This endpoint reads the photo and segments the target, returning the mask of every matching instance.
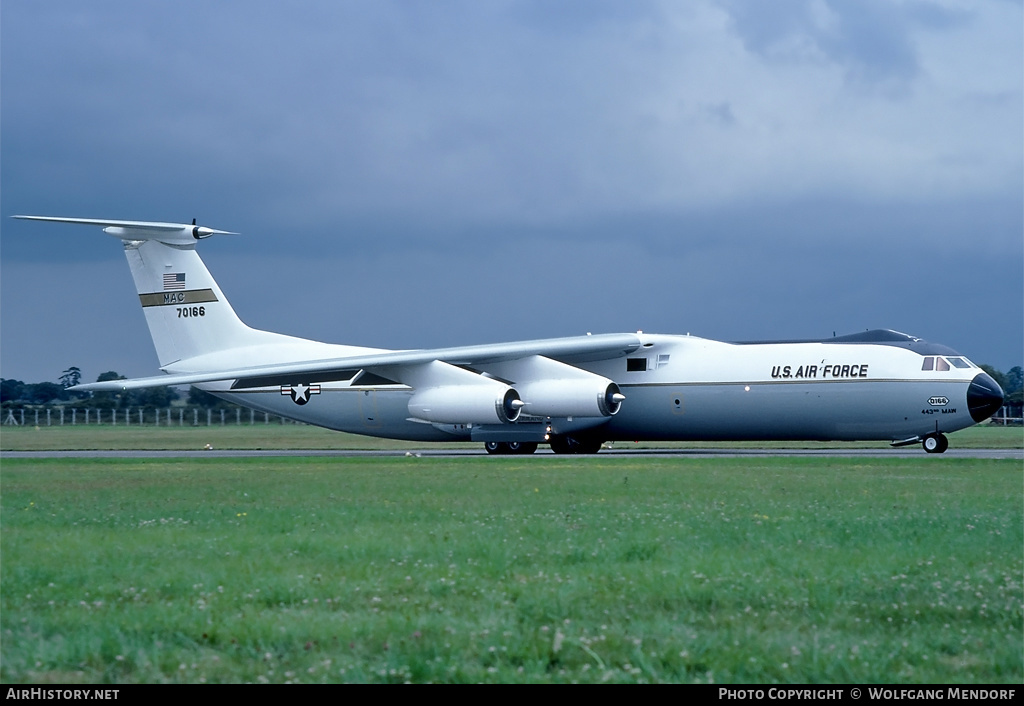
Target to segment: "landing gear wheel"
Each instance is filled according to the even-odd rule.
[[[557,454],[595,454],[600,450],[602,443],[600,439],[580,438],[568,436],[555,436],[550,441],[550,445],[553,452]]]
[[[603,442],[600,440],[582,440],[577,442],[576,451],[573,453],[580,454],[587,454],[589,455],[596,454],[600,451]]]
[[[550,441],[550,447],[553,453],[561,455],[573,453],[570,447],[568,440],[564,437],[553,437]]]
[[[944,452],[948,449],[948,438],[943,434],[940,433],[927,436],[922,440],[922,446],[927,453],[931,453],[940,454]]]
[[[517,455],[527,455],[532,454],[537,450],[538,444],[531,442],[508,442],[507,446],[509,453]]]
[[[508,444],[501,442],[492,442],[491,441],[483,443],[487,453],[491,455],[504,455],[509,453]]]
[[[502,442],[490,441],[483,444],[488,454],[495,455],[525,455],[532,454],[537,450],[538,444],[531,442]]]

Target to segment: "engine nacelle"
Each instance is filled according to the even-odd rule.
[[[520,383],[516,383],[526,403],[526,413],[536,416],[563,417],[610,417],[618,412],[625,397],[621,393],[619,388],[614,382],[594,376],[590,378],[542,380]]]
[[[515,389],[497,384],[481,385],[448,385],[416,391],[408,402],[408,410],[413,417],[436,423],[453,424],[482,424],[509,423],[517,420],[524,405]]]

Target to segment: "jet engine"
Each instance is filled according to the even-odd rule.
[[[526,413],[536,416],[563,417],[610,417],[618,412],[625,397],[615,383],[597,376],[591,376],[587,378],[531,381],[517,384],[526,402]]]
[[[408,403],[409,412],[413,417],[436,423],[451,424],[483,424],[508,423],[516,421],[524,404],[516,390],[510,387],[492,384],[482,385],[469,385],[459,384],[435,387],[417,391],[413,394]]]

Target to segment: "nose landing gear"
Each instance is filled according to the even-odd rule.
[[[922,441],[922,446],[927,453],[931,453],[940,454],[945,452],[948,448],[949,443],[947,437],[941,433],[935,433],[924,437]]]

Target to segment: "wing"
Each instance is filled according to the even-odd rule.
[[[86,391],[119,391],[171,385],[180,385],[233,380],[233,388],[252,387],[277,384],[280,379],[293,379],[299,376],[306,380],[326,381],[349,378],[354,370],[415,370],[436,361],[454,366],[477,367],[496,366],[534,357],[543,357],[568,365],[606,358],[620,357],[638,349],[642,344],[635,334],[604,334],[552,339],[423,350],[396,351],[322,360],[275,364],[205,372],[179,373],[143,378],[82,384],[70,389]]]

